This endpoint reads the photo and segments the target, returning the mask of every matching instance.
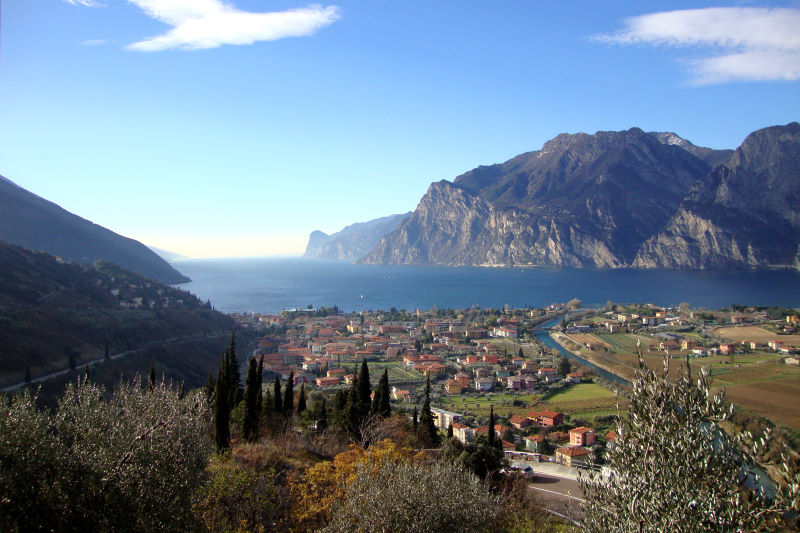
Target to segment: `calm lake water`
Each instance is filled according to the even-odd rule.
[[[440,308],[467,308],[473,306],[500,308],[506,304],[516,307],[540,307],[578,297],[585,306],[601,306],[609,300],[619,303],[651,303],[663,306],[677,305],[685,300],[694,306],[721,308],[732,304],[800,306],[800,273],[792,271],[737,272],[709,271],[588,270],[584,269],[504,268],[354,265],[349,263],[293,258],[253,258],[241,259],[186,260],[173,263],[178,270],[191,277],[193,281],[182,286],[203,300],[210,299],[215,308],[224,312],[276,312],[297,307],[338,305],[342,311],[359,311],[367,309],[428,309],[435,305]]]

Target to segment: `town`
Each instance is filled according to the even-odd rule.
[[[695,363],[725,369],[729,377],[757,368],[763,382],[765,370],[778,369],[778,375],[795,388],[800,378],[797,355],[800,337],[794,335],[799,316],[785,310],[735,309],[721,311],[693,310],[687,304],[667,309],[650,305],[621,306],[609,303],[602,310],[582,310],[578,300],[537,309],[482,309],[406,311],[398,310],[343,313],[336,308],[296,309],[273,315],[252,313],[232,315],[242,327],[258,332],[251,356],[264,357],[263,380],[290,378],[317,398],[349,387],[362,360],[368,362],[373,387],[384,370],[388,373],[393,408],[411,417],[422,401],[426,378],[430,378],[432,410],[437,427],[466,444],[487,433],[491,411],[507,457],[513,461],[547,461],[578,468],[602,466],[605,449],[615,445],[614,420],[625,407],[624,381],[634,377],[636,353],[639,349],[649,366],[663,365],[664,355],[679,364],[690,357]],[[589,368],[593,364],[623,379],[607,380]],[[785,411],[777,420],[791,426],[797,413]],[[567,351],[544,342],[549,337]],[[743,404],[753,395],[743,389]]]

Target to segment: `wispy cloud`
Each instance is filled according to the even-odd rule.
[[[111,41],[109,41],[105,39],[92,39],[88,40],[85,40],[80,43],[81,45],[88,46],[97,46],[109,43]]]
[[[697,48],[706,53],[706,57],[688,60],[693,76],[693,82],[699,84],[710,84],[734,81],[746,81],[795,80],[800,79],[800,9],[786,8],[733,8],[695,9],[656,13],[625,19],[625,29],[612,34],[596,35],[593,40],[614,44],[631,45],[647,45]]]
[[[88,7],[96,7],[103,6],[103,3],[95,0],[63,0],[67,3],[74,5],[80,5]]]
[[[161,35],[136,42],[127,47],[132,50],[151,52],[175,48],[189,50],[214,48],[223,45],[242,45],[291,37],[308,36],[340,19],[339,10],[336,6],[324,7],[317,5],[277,12],[254,12],[242,11],[227,3],[217,0],[127,0],[140,8],[150,17],[170,25],[172,29]]]

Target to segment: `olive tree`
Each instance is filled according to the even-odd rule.
[[[354,478],[348,485],[343,503],[333,512],[333,520],[324,531],[330,532],[375,531],[401,531],[412,533],[450,531],[454,529],[464,532],[493,531],[503,509],[501,499],[490,492],[477,477],[459,466],[444,462],[428,465],[408,461],[397,463],[387,461],[377,466],[359,465]]]
[[[26,392],[0,404],[0,516],[0,530],[45,529],[67,531],[103,530],[162,531],[192,529],[194,522],[191,509],[193,492],[203,481],[209,443],[206,436],[207,404],[200,391],[181,398],[179,390],[162,382],[151,389],[139,381],[121,384],[107,401],[102,387],[84,379],[68,386],[53,413],[37,409],[35,396]]]
[[[688,364],[676,379],[670,379],[669,358],[665,358],[663,374],[647,369],[640,354],[640,369],[629,396],[628,413],[617,420],[616,431],[619,437],[607,453],[608,476],[594,475],[580,480],[586,497],[584,525],[587,531],[608,532],[665,531],[695,532],[706,531],[751,531],[778,522],[786,511],[798,505],[798,481],[786,454],[780,465],[766,465],[760,458],[769,438],[755,439],[748,433],[734,431],[727,421],[733,412],[733,406],[725,401],[724,390],[716,395],[710,392],[710,380],[705,369],[694,380]],[[772,480],[764,474],[768,471],[772,473]]]

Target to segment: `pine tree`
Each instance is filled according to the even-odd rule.
[[[430,405],[430,377],[428,376],[426,383],[426,387],[425,400],[419,418],[419,424],[417,430],[417,435],[425,447],[430,448],[438,446],[440,442],[438,431],[435,425],[433,416]]]
[[[565,376],[570,373],[571,367],[571,365],[569,361],[566,357],[561,357],[560,361],[559,362],[559,373],[564,376]]]
[[[294,394],[293,390],[294,384],[294,372],[291,370],[284,391],[284,395],[282,409],[284,416],[289,417],[293,414]]]
[[[155,389],[156,379],[155,369],[154,364],[154,360],[155,359],[151,360],[151,368],[149,374],[149,388],[151,391]]]
[[[244,396],[245,410],[242,430],[244,439],[251,442],[255,441],[258,435],[258,423],[259,419],[258,400],[261,395],[261,385],[258,381],[258,376],[257,363],[255,358],[250,358],[246,380]]]
[[[302,412],[306,410],[306,398],[304,388],[304,382],[301,385],[300,393],[298,398],[297,409],[297,415],[301,414]]]
[[[497,446],[497,439],[495,429],[495,419],[493,410],[493,406],[490,406],[490,412],[488,432],[488,442],[489,446]]]
[[[368,365],[365,359],[363,358],[360,372],[359,373],[359,392],[361,416],[365,417],[369,414],[371,405],[371,388]]]
[[[214,399],[214,414],[215,436],[215,442],[218,453],[230,448],[230,408],[228,404],[229,396],[229,392],[226,387],[226,373],[225,358],[220,366],[216,383]]]
[[[391,409],[388,379],[388,369],[385,370],[379,381],[378,386],[375,391],[372,405],[371,414],[386,417],[391,416]]]

